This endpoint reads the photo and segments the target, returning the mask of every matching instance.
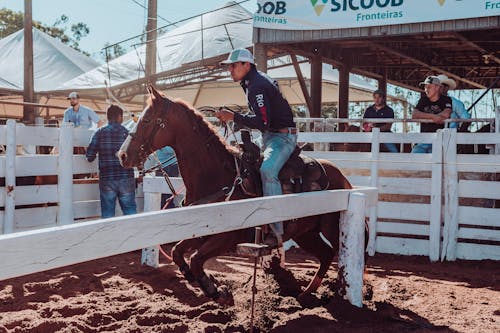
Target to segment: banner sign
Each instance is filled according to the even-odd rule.
[[[351,28],[436,21],[493,16],[500,15],[500,0],[281,0],[277,1],[267,0],[257,0],[258,8],[254,16],[254,27],[263,28],[289,30],[311,30]]]

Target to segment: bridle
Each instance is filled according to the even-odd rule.
[[[129,132],[129,136],[134,140],[142,142],[139,147],[139,159],[142,161],[146,159],[152,153],[157,150],[153,146],[152,142],[158,131],[166,127],[166,121],[156,109],[152,103],[149,107],[153,110],[153,116],[150,118],[145,118],[146,114],[145,112],[139,121],[142,125],[147,126],[149,130],[143,130],[141,136],[137,136],[137,128],[138,124]],[[168,101],[163,100],[167,106],[168,108]],[[149,128],[149,127],[153,126],[150,130]]]

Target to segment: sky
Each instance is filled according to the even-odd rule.
[[[75,23],[81,22],[86,23],[90,30],[89,35],[80,41],[80,49],[90,53],[93,58],[102,62],[101,51],[106,43],[113,44],[130,37],[142,33],[145,27],[147,14],[145,9],[140,6],[147,7],[147,0],[32,0],[33,19],[41,22],[47,25],[51,25],[63,14],[69,17],[68,27]],[[167,25],[167,21],[174,22],[221,7],[230,0],[193,0],[189,1],[169,0],[158,0],[158,26]],[[0,0],[0,8],[6,8],[16,11],[24,12],[24,0]],[[255,12],[257,0],[251,0],[241,4],[250,11]]]

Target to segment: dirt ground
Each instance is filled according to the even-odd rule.
[[[210,260],[206,266],[209,272],[233,291],[235,302],[233,307],[223,307],[204,297],[199,289],[188,284],[181,277],[173,264],[164,264],[157,270],[148,270],[140,266],[140,251],[126,254],[0,282],[0,332],[249,332],[252,264],[246,259],[228,256]],[[336,264],[332,265],[327,277],[317,294],[301,304],[293,296],[278,296],[278,288],[272,279],[259,271],[256,309],[255,332],[496,332],[500,332],[500,263],[491,261],[459,261],[451,263],[430,263],[426,257],[406,257],[379,254],[367,260],[366,284],[364,309],[353,308],[339,302],[331,290],[336,278]],[[313,259],[297,248],[287,252],[287,265],[303,286],[311,278],[317,265]]]

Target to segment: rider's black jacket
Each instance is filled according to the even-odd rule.
[[[234,120],[237,124],[264,131],[272,131],[287,127],[295,127],[293,120],[293,115],[290,106],[279,90],[277,82],[273,80],[265,74],[257,71],[253,65],[251,69],[242,80],[240,84],[245,92],[247,97],[249,108],[255,113],[244,115],[235,113]]]

